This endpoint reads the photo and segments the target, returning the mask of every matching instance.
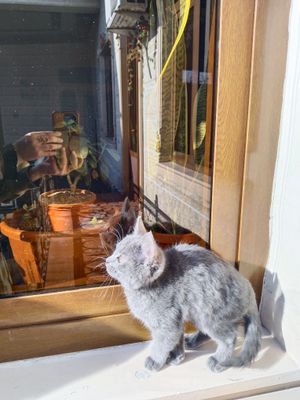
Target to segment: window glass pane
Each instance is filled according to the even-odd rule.
[[[47,6],[47,1],[28,2],[28,6],[8,5],[0,2],[0,113],[1,117],[0,132],[3,153],[9,144],[17,142],[28,132],[45,131],[62,131],[67,153],[68,170],[73,170],[66,176],[54,176],[56,171],[64,162],[62,153],[54,160],[38,159],[46,172],[52,168],[54,175],[46,174],[31,185],[26,174],[36,168],[35,160],[39,154],[19,163],[19,170],[24,172],[24,185],[20,184],[20,190],[11,184],[12,176],[7,186],[1,188],[1,214],[7,216],[6,222],[2,222],[0,282],[0,295],[8,295],[41,290],[111,284],[104,267],[104,260],[115,243],[115,227],[124,197],[120,181],[121,169],[112,174],[113,166],[107,155],[109,151],[113,159],[118,157],[119,151],[115,143],[113,84],[114,74],[113,56],[113,38],[106,32],[97,1],[94,7],[85,7],[84,2],[77,2],[79,7]],[[7,156],[8,169],[19,179],[17,171],[13,172],[13,150]],[[32,186],[24,195],[19,196],[20,192]],[[41,140],[48,135],[44,133],[36,138]],[[86,204],[77,205],[84,200]],[[8,176],[10,172],[2,170]]]
[[[144,112],[144,137],[146,141],[144,157],[144,193],[148,207],[146,211],[160,229],[167,230],[171,233],[179,232],[184,228],[195,233],[209,243],[210,210],[212,162],[211,158],[212,128],[215,52],[216,1],[191,1],[189,10],[186,10],[186,2],[169,0],[160,8],[161,36],[160,48],[161,52],[161,74],[156,75],[158,97],[153,88],[153,79],[150,75],[146,63],[144,69],[144,95],[148,96],[147,106]],[[156,52],[156,46],[154,38],[148,45],[149,59]]]
[[[191,136],[191,126],[190,122],[191,116],[191,105],[192,87],[193,83],[191,78],[193,69],[193,19],[194,9],[191,8],[188,19],[183,38],[182,38],[176,54],[177,61],[175,67],[178,71],[176,75],[178,82],[179,80],[178,90],[175,94],[180,104],[179,109],[178,123],[176,127],[174,150],[181,153],[185,153],[189,154],[189,147]],[[178,18],[178,28],[176,29],[177,33],[182,19]],[[178,17],[181,15],[178,11]],[[182,69],[183,66],[186,69]]]
[[[1,224],[0,297],[30,293],[116,284],[106,273],[105,260],[113,251],[118,241],[133,229],[137,212],[142,215],[148,228],[153,230],[156,240],[165,248],[164,239],[158,235],[164,231],[175,242],[179,240],[177,234],[189,234],[193,241],[204,246],[209,243],[211,157],[215,35],[215,0],[193,1],[188,11],[183,1],[127,1],[121,13],[111,8],[111,2],[102,0],[58,2],[0,0],[0,203]],[[183,27],[186,13],[188,22]],[[182,38],[176,40],[182,30]]]
[[[212,94],[212,76],[213,72],[211,60],[214,54],[214,30],[210,28],[214,22],[213,10],[211,7],[211,2],[203,1],[191,7],[183,36],[177,48],[176,57],[176,61],[173,68],[175,69],[174,92],[175,100],[178,104],[178,111],[177,120],[175,123],[175,132],[174,149],[175,153],[181,153],[186,155],[185,159],[191,168],[196,168],[203,167],[205,163],[205,146],[206,148],[206,159],[209,159],[209,141],[205,140],[206,134],[211,137],[211,121],[207,121],[211,112],[212,104],[211,100],[207,96],[207,88]],[[176,10],[176,19],[175,32],[178,34],[182,17],[182,11],[178,2]],[[182,156],[175,154],[174,159],[178,162],[182,162]]]

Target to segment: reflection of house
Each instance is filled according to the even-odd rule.
[[[6,0],[0,2],[0,30],[1,62],[0,85],[0,138],[3,130],[3,143],[12,142],[19,138],[21,134],[38,130],[48,130],[52,128],[51,115],[53,111],[79,111],[81,116],[81,123],[94,143],[96,133],[95,126],[95,93],[94,89],[95,75],[94,49],[96,37],[96,28],[98,19],[99,5],[97,0],[73,0],[69,2],[32,0],[24,2]]]
[[[113,33],[106,31],[104,16],[100,22],[100,36],[104,38],[98,50],[99,69],[104,67],[109,45],[112,58],[108,68],[112,68],[114,77],[113,81],[107,69],[100,79],[105,83],[104,87],[100,84],[97,89],[102,99],[102,115],[106,114],[107,122],[102,125],[101,142],[103,146],[103,155],[104,173],[114,185],[119,185],[122,178],[121,165],[126,166],[129,155],[126,151],[127,140],[131,158],[131,181],[136,184],[150,206],[145,211],[151,209],[153,214],[159,209],[158,217],[167,216],[180,225],[197,233],[205,240],[209,241],[210,187],[210,156],[213,58],[214,54],[214,17],[213,2],[192,2],[184,34],[179,43],[161,79],[159,75],[175,41],[184,17],[184,2],[172,1],[167,8],[158,10],[159,2],[149,1],[148,15],[149,25],[148,37],[140,48],[135,47],[134,39],[141,32],[131,31],[132,36],[125,36],[126,28],[124,24],[127,15],[132,16],[131,12],[115,12],[111,1],[101,1],[106,11],[106,24]],[[114,139],[108,128],[111,114],[109,109],[111,100],[106,93],[112,94],[114,121],[110,123],[114,128]],[[132,25],[132,19],[127,22],[127,31]],[[135,19],[144,22],[136,12]],[[123,16],[121,20],[115,19],[115,14]],[[131,10],[127,3],[126,9]],[[118,28],[122,35],[117,34]]]

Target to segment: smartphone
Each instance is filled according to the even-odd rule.
[[[61,129],[64,125],[64,122],[67,122],[71,120],[75,121],[78,125],[79,123],[79,114],[78,112],[74,112],[68,111],[69,112],[54,111],[52,114],[52,127],[54,131],[57,130]]]

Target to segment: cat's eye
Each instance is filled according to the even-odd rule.
[[[121,261],[121,256],[117,256],[117,262],[120,263]]]

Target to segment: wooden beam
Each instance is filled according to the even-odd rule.
[[[275,165],[279,133],[283,92],[283,87],[286,65],[290,0],[282,0],[276,1],[267,0],[258,1],[255,14],[255,26],[252,76],[248,119],[247,142],[243,183],[243,190],[238,255],[240,272],[250,280],[255,289],[259,302],[261,292],[263,276],[269,253],[269,232],[270,210]]]
[[[255,0],[244,0],[242,6],[240,0],[220,0],[219,51],[218,61],[216,103],[215,128],[214,161],[212,196],[211,223],[211,248],[225,258],[231,261],[237,261],[237,252],[243,172],[246,139],[249,96],[249,90],[251,70],[252,46]]]
[[[10,329],[32,325],[38,325],[50,323],[57,323],[61,321],[80,319],[125,313],[127,313],[128,309],[123,291],[120,285],[92,288],[88,288],[73,290],[31,295],[25,296],[6,298],[1,299],[0,316],[0,330],[5,329]]]
[[[49,324],[38,325],[34,325],[12,329],[6,329],[0,330],[0,341],[1,345],[0,362],[64,353],[71,352],[135,342],[148,339],[148,332],[128,313],[123,314],[97,317],[80,320],[73,320]]]

